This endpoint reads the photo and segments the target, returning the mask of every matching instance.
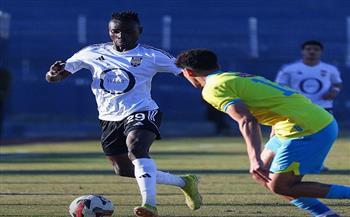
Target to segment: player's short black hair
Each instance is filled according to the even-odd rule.
[[[322,51],[324,49],[323,45],[320,41],[314,40],[310,40],[303,42],[301,46],[302,51],[307,45],[315,45],[320,47]]]
[[[217,57],[215,53],[207,49],[192,49],[183,52],[179,54],[175,63],[177,67],[182,68],[187,68],[185,67],[191,68],[197,70],[209,70],[218,69],[219,67]]]
[[[111,18],[111,20],[129,21],[134,21],[139,24],[140,24],[140,21],[137,13],[133,11],[123,11],[121,12],[113,12]]]

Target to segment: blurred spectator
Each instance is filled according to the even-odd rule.
[[[324,108],[331,113],[333,113],[333,101],[342,88],[342,81],[338,69],[334,66],[321,61],[321,57],[323,50],[323,46],[321,42],[317,41],[306,41],[301,46],[302,60],[294,63],[289,64],[279,71],[276,80],[277,83],[288,86],[299,91],[302,94],[311,99],[313,103],[317,104]]]
[[[9,71],[3,68],[0,68],[0,142],[2,138],[2,128],[4,116],[4,112],[5,100],[9,92],[11,80],[11,76]]]

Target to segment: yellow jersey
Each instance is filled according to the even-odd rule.
[[[263,77],[235,72],[217,72],[206,77],[206,83],[202,91],[203,98],[217,109],[225,112],[228,106],[239,101],[243,102],[260,124],[272,126],[275,132],[276,136],[283,138],[295,138],[312,134],[318,132],[332,122],[333,116],[319,106],[313,103],[307,98],[286,86],[282,86]]]

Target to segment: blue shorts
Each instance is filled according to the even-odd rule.
[[[314,134],[298,138],[288,139],[282,139],[275,136],[270,139],[265,146],[268,149],[272,151],[276,154],[271,164],[270,171],[274,173],[281,173],[294,172],[295,175],[303,175],[313,173],[320,173],[323,163],[333,144],[337,136],[338,132],[338,127],[337,123],[334,119],[330,124],[318,132]]]

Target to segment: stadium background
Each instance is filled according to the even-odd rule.
[[[344,88],[335,103],[335,114],[343,129],[350,129],[350,88],[347,84],[350,80],[349,68],[350,64],[350,31],[349,27],[350,1],[344,0],[272,0],[268,1],[250,0],[218,0],[188,1],[184,0],[110,1],[99,1],[1,0],[0,10],[11,15],[9,38],[1,38],[1,64],[10,70],[12,75],[11,92],[5,104],[4,138],[8,140],[63,138],[72,139],[97,138],[99,134],[95,101],[90,89],[90,72],[82,71],[61,83],[52,85],[44,81],[44,76],[50,65],[56,60],[68,58],[75,52],[87,45],[109,41],[107,25],[112,12],[131,9],[138,12],[144,29],[140,42],[161,48],[165,46],[174,55],[185,49],[197,47],[204,47],[217,51],[222,68],[258,74],[273,79],[282,65],[300,59],[300,43],[313,38],[322,41],[325,46],[323,61],[336,65],[342,73]],[[155,77],[153,83],[153,96],[164,112],[163,135],[168,136],[188,136],[209,135],[213,134],[213,128],[205,119],[205,109],[199,97],[199,91],[192,88],[184,79],[162,74]],[[258,54],[252,47],[251,35],[254,30],[249,31],[249,20],[257,21],[257,41]],[[167,44],[162,39],[164,33],[163,24],[164,19],[169,21],[171,17],[171,43]]]

